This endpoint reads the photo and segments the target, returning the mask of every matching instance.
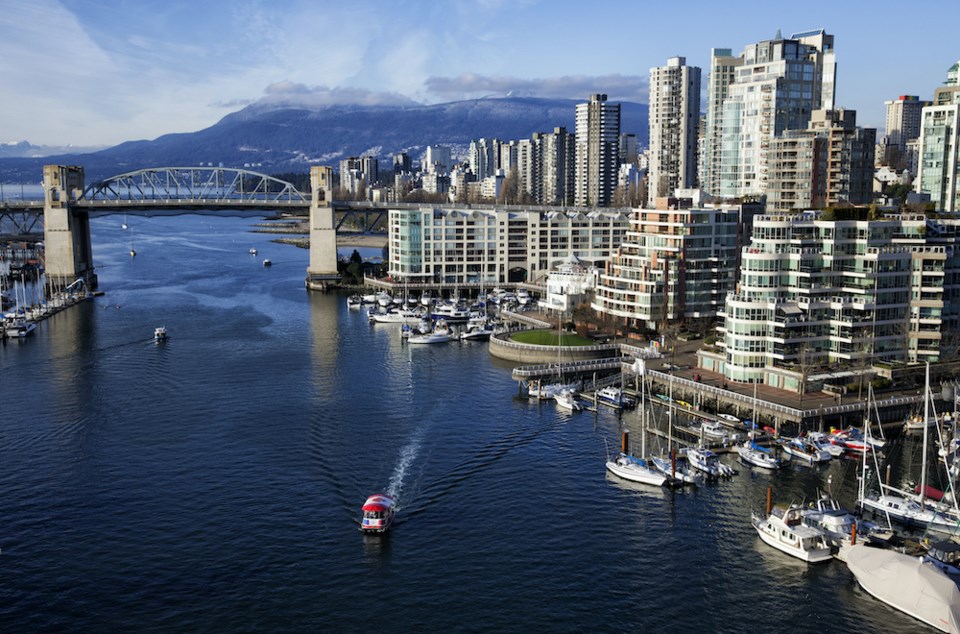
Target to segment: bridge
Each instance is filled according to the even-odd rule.
[[[241,169],[217,167],[167,167],[142,169],[122,174],[85,186],[84,169],[79,166],[45,165],[43,175],[44,201],[3,202],[0,218],[10,221],[24,233],[30,232],[43,214],[47,284],[66,285],[81,277],[90,288],[96,288],[97,279],[93,264],[89,221],[91,213],[188,213],[194,211],[250,209],[297,213],[309,212],[310,257],[305,286],[312,290],[325,290],[338,284],[336,232],[351,214],[364,213],[367,217],[366,227],[372,226],[368,215],[373,214],[373,223],[381,222],[384,211],[343,209],[340,220],[336,224],[332,195],[332,169],[325,166],[312,166],[310,174],[312,192],[308,198],[288,182],[263,174]]]

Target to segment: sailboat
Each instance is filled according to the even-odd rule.
[[[130,233],[131,238],[130,257],[135,257],[136,256],[136,252],[134,246],[134,241],[132,229]]]
[[[879,483],[880,493],[865,494],[865,478],[861,479],[860,505],[862,509],[867,509],[885,517],[888,521],[893,520],[908,526],[918,526],[933,531],[944,532],[952,534],[960,528],[960,515],[955,509],[951,512],[944,512],[928,507],[926,503],[927,491],[927,456],[928,436],[925,429],[923,433],[921,479],[917,496],[882,482]],[[927,362],[925,376],[924,401],[924,420],[929,420],[931,395],[929,365]],[[874,453],[875,471],[880,473],[879,464]],[[869,440],[870,426],[865,424],[865,433]]]
[[[629,454],[628,438],[627,431],[623,433],[621,444],[621,451],[614,459],[607,458],[606,469],[615,475],[626,480],[656,486],[662,486],[670,480],[666,475],[649,466],[645,460],[646,442],[646,424],[645,411],[641,409],[641,457],[637,458]],[[643,390],[641,390],[641,403],[643,399]]]
[[[124,214],[124,218],[122,223],[121,226],[121,230],[125,230],[128,229],[127,219],[126,214]]]
[[[668,441],[667,456],[656,456],[651,459],[654,465],[659,471],[683,484],[696,485],[702,480],[700,473],[685,460],[680,461],[672,445],[673,438],[672,433],[672,423],[674,404],[672,390],[672,374],[670,375],[669,392],[670,401],[667,406],[668,418],[668,430],[667,435]]]

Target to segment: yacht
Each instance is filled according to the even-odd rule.
[[[432,331],[422,334],[410,335],[407,339],[407,343],[416,345],[423,344],[431,344],[446,343],[451,340],[451,333],[447,324],[442,319],[435,321]]]
[[[802,524],[802,509],[798,506],[792,505],[788,507],[774,507],[768,517],[764,519],[756,514],[752,514],[752,523],[761,539],[769,545],[785,553],[810,563],[818,563],[830,560],[832,556],[832,550],[821,530]]]
[[[731,477],[736,473],[732,468],[720,462],[718,455],[709,449],[702,447],[688,448],[686,455],[689,462],[693,467],[702,471],[712,478],[726,477]]]
[[[822,531],[829,545],[834,548],[835,555],[841,560],[845,560],[846,549],[853,544],[856,534],[866,539],[870,532],[876,529],[876,525],[859,519],[849,510],[841,507],[837,501],[827,495],[823,495],[801,512],[803,523],[807,525]]]
[[[955,576],[960,576],[960,544],[952,540],[942,540],[930,544],[927,553],[923,556],[923,560],[930,563],[939,568],[948,575]]]
[[[832,458],[831,453],[818,447],[810,440],[804,437],[791,438],[787,437],[783,437],[780,443],[782,450],[794,460],[811,465],[829,462]]]
[[[949,514],[941,513],[925,506],[916,500],[897,495],[887,494],[880,495],[872,494],[861,498],[860,503],[862,508],[870,510],[877,514],[896,521],[907,526],[925,527],[930,530],[951,534],[960,528],[960,521]]]
[[[624,394],[620,388],[610,386],[599,389],[596,393],[596,397],[598,401],[617,408],[622,408],[626,409],[635,406],[636,402],[631,398]]]
[[[841,457],[845,452],[845,448],[840,444],[834,444],[829,436],[822,432],[809,432],[807,435],[808,440],[814,444],[817,448],[828,452],[833,457]]]
[[[687,460],[677,457],[672,459],[669,457],[653,457],[651,459],[656,469],[668,477],[676,480],[680,483],[686,485],[696,485],[702,483],[702,474],[688,463]]]
[[[560,408],[570,411],[579,411],[583,409],[583,407],[577,397],[576,392],[570,389],[560,389],[554,396],[555,401]]]

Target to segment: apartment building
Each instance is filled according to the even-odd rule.
[[[648,180],[648,206],[653,207],[657,198],[673,196],[676,189],[691,188],[697,183],[697,155],[698,129],[700,113],[700,68],[686,65],[685,57],[669,58],[665,66],[650,68],[649,111],[648,119],[650,146]]]
[[[634,209],[624,241],[612,256],[599,276],[592,307],[599,312],[618,318],[631,327],[661,329],[666,323],[712,318],[722,311],[726,296],[735,286],[739,247],[743,242],[742,227],[751,225],[752,217],[761,210],[759,205],[726,205],[715,208],[691,208],[678,199],[660,198],[655,209]]]
[[[575,126],[576,147],[575,152],[575,172],[574,205],[582,207],[609,206],[616,185],[619,156],[620,124],[620,103],[608,103],[606,94],[593,94],[587,103],[576,105]]]
[[[921,215],[890,216],[877,220],[828,220],[822,211],[797,214],[756,216],[750,245],[742,248],[740,278],[736,291],[727,295],[718,332],[717,349],[698,351],[700,367],[722,373],[730,381],[756,382],[797,391],[815,375],[828,372],[854,375],[874,362],[938,360],[943,331],[951,329],[956,317],[944,319],[944,313],[955,313],[955,285],[945,285],[945,279],[956,277],[954,248],[945,239],[927,240],[927,219]]]
[[[620,246],[629,225],[629,213],[613,210],[573,211],[514,208],[468,209],[423,207],[415,209],[393,209],[389,211],[389,274],[397,281],[455,284],[480,283],[492,285],[542,279],[547,273],[572,256],[593,265],[601,265]]]

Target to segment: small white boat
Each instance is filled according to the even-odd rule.
[[[425,289],[420,297],[420,302],[422,306],[429,307],[433,303],[433,299],[431,291]]]
[[[794,504],[786,508],[774,507],[766,519],[752,513],[752,523],[761,539],[769,545],[785,553],[810,563],[818,563],[830,560],[832,556],[832,551],[821,530],[802,524],[802,509]]]
[[[781,439],[781,449],[794,460],[811,465],[829,462],[832,458],[831,453],[818,447],[811,441],[804,437],[791,438],[785,437]]]
[[[359,310],[362,304],[362,299],[360,295],[352,295],[347,298],[347,304],[349,309]]]
[[[381,306],[385,308],[391,306],[393,302],[392,296],[384,291],[381,291],[375,294],[376,302]]]
[[[360,530],[366,533],[385,533],[391,526],[395,516],[396,505],[394,498],[386,494],[381,493],[369,496],[366,500],[362,508],[362,514]]]
[[[155,328],[154,334],[154,340],[158,342],[166,341],[168,337],[167,331],[165,327],[165,326]]]
[[[822,432],[808,432],[807,437],[817,448],[827,452],[833,457],[841,457],[845,452],[844,446],[840,444],[834,444],[828,435]]]
[[[714,478],[725,477],[732,477],[735,473],[734,469],[720,462],[718,455],[709,449],[701,447],[689,448],[686,453],[687,460],[695,468]]]
[[[466,330],[460,334],[460,340],[488,340],[493,333],[493,328],[486,324],[480,325],[473,324],[468,326]]]
[[[254,255],[254,256],[257,255],[257,249],[255,248],[250,248],[249,250],[249,254]]]
[[[268,267],[272,266],[272,261],[269,259],[265,259],[261,262],[264,267]]]
[[[4,325],[4,329],[7,338],[25,338],[33,334],[36,328],[36,323],[32,321],[28,320],[23,317],[18,317],[9,321]]]
[[[668,457],[657,457],[650,458],[655,468],[669,478],[675,479],[678,483],[688,485],[696,485],[702,483],[702,475],[698,471],[688,464],[686,460],[679,457],[672,459]]]
[[[749,464],[759,467],[769,469],[779,469],[781,465],[780,460],[774,455],[772,450],[767,448],[762,447],[751,440],[748,440],[743,443],[736,446],[738,454],[743,461]]]
[[[434,323],[433,329],[429,332],[421,334],[412,334],[407,337],[407,342],[414,345],[425,344],[431,344],[446,343],[450,341],[452,337],[450,330],[446,323],[442,320],[439,320]]]
[[[388,311],[376,312],[370,312],[369,317],[370,321],[376,323],[396,323],[419,324],[423,316],[422,311],[414,309],[413,310],[403,309],[392,309]]]
[[[646,465],[645,462],[626,454],[620,453],[616,458],[606,461],[606,466],[607,470],[619,477],[629,481],[656,486],[663,486],[668,480],[667,476],[656,470]]]
[[[865,539],[871,531],[875,529],[876,525],[859,519],[847,509],[841,507],[837,501],[825,494],[802,511],[802,520],[804,524],[822,531],[827,542],[834,550],[835,555],[841,560],[845,560],[845,552],[852,544],[854,529],[858,536]]]
[[[553,396],[558,406],[562,409],[570,411],[581,411],[583,407],[574,391],[569,389],[562,389]]]
[[[621,389],[613,386],[609,386],[597,390],[596,397],[598,401],[616,408],[630,408],[636,406],[636,401],[623,393]]]
[[[741,421],[739,418],[733,415],[724,413],[718,413],[717,417],[728,422],[733,423],[740,423]]]
[[[847,554],[846,563],[860,586],[868,593],[880,601],[944,632],[960,633],[960,590],[953,580],[936,567],[917,558],[892,550],[870,547],[859,544],[850,548]]]

